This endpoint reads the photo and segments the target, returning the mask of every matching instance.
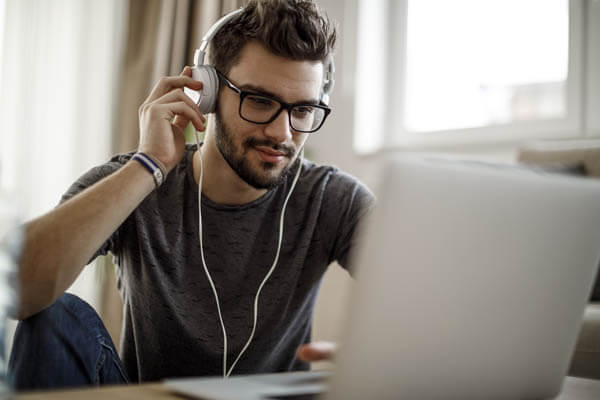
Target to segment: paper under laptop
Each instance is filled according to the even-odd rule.
[[[600,185],[598,181],[529,171],[518,168],[495,168],[486,165],[396,157],[386,161],[377,195],[378,201],[373,217],[366,226],[357,258],[356,285],[342,349],[336,360],[336,369],[329,380],[321,373],[300,373],[235,377],[224,381],[220,378],[167,380],[166,384],[176,392],[203,399],[306,399],[325,389],[324,399],[495,399],[550,398],[559,393],[578,334],[582,315],[600,259]]]

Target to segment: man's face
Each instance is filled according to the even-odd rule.
[[[231,168],[248,184],[258,189],[267,189],[276,185],[282,180],[297,157],[306,140],[308,134],[294,131],[290,128],[288,112],[283,110],[273,122],[261,125],[242,120],[238,112],[241,97],[231,89],[223,85],[220,91],[216,124],[215,141],[218,149]],[[227,77],[234,85],[243,90],[272,96],[288,103],[307,102],[318,103],[321,86],[323,70],[321,62],[293,61],[274,55],[257,42],[250,42],[242,50],[239,62],[231,68]]]

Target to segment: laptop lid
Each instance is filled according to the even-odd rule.
[[[328,399],[394,398],[548,398],[559,393],[577,337],[582,315],[600,258],[600,185],[594,181],[511,168],[397,157],[386,161],[378,195],[379,203],[363,235],[364,239],[357,258],[357,284],[346,331],[348,335],[338,358]]]

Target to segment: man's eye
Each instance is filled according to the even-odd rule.
[[[271,100],[267,98],[259,96],[247,96],[246,99],[250,102],[252,106],[268,108],[273,106],[274,102]]]
[[[295,116],[300,117],[305,117],[310,115],[314,112],[314,108],[309,106],[296,106],[298,107],[294,107],[293,111]]]

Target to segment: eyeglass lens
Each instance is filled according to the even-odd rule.
[[[264,123],[269,121],[279,110],[281,105],[272,99],[258,95],[251,94],[244,97],[240,108],[241,116],[249,121],[257,123]],[[319,127],[325,116],[325,110],[318,107],[312,107],[309,105],[299,105],[292,108],[289,117],[291,128],[298,131],[313,131]]]

